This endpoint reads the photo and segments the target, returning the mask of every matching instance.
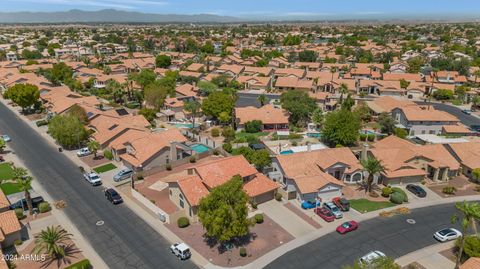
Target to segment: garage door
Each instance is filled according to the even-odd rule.
[[[318,195],[322,200],[322,202],[329,201],[331,201],[334,197],[338,197],[341,196],[341,192],[338,190],[331,190],[333,191],[328,191],[319,193]]]
[[[270,191],[272,192],[269,192],[259,195],[255,197],[255,201],[258,205],[259,204],[272,200],[274,197],[274,191]]]

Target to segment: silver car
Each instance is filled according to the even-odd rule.
[[[128,168],[125,168],[118,172],[113,178],[115,182],[117,182],[130,178],[133,174],[133,170]]]
[[[323,207],[330,211],[334,215],[336,219],[339,219],[343,217],[343,213],[342,212],[334,203],[330,202],[325,202],[323,205]]]

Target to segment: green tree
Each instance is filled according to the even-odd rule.
[[[6,143],[3,138],[0,137],[0,153],[4,153],[3,152],[6,146]]]
[[[231,240],[248,234],[251,223],[248,219],[248,210],[247,206],[248,198],[247,194],[243,190],[243,179],[239,176],[235,176],[225,183],[212,189],[208,195],[200,200],[198,216],[201,223],[206,231],[207,236],[211,237],[222,243],[227,242]]]
[[[171,64],[171,60],[170,56],[166,55],[157,55],[155,60],[156,66],[156,67],[161,68],[168,68]]]
[[[260,150],[254,151],[250,158],[249,162],[256,166],[258,169],[262,169],[265,167],[270,165],[271,163],[271,159],[270,154],[267,149],[264,149]]]
[[[84,108],[77,104],[75,104],[68,110],[68,114],[74,116],[80,120],[83,124],[86,124],[88,121],[88,116]]]
[[[439,89],[434,92],[433,92],[432,96],[437,100],[448,100],[453,99],[454,92],[450,90],[446,89]]]
[[[234,107],[234,103],[232,98],[229,94],[222,92],[212,92],[208,97],[203,100],[202,105],[202,110],[204,114],[219,119],[220,113],[225,112],[229,116],[231,115]]]
[[[371,120],[372,116],[370,112],[370,108],[364,103],[362,103],[355,107],[356,108],[352,111],[357,115],[358,115],[361,121],[364,122],[368,122]]]
[[[210,54],[214,53],[214,47],[211,41],[207,41],[201,48],[201,51],[204,53]]]
[[[341,104],[342,109],[345,109],[350,111],[355,104],[355,101],[351,95],[352,94],[348,94],[347,97]]]
[[[318,108],[315,109],[312,114],[312,122],[318,127],[320,127],[323,123],[325,117],[324,116],[322,109],[318,107]]]
[[[190,113],[192,117],[192,122],[194,128],[195,126],[195,119],[200,111],[201,107],[201,105],[198,101],[194,100],[190,101],[185,102],[184,107],[185,111],[189,112]]]
[[[341,145],[346,146],[354,144],[358,138],[361,125],[359,117],[352,112],[348,110],[344,109],[340,109],[340,110],[329,113],[326,117],[322,132],[322,137],[325,141],[331,145]]]
[[[71,240],[71,235],[65,230],[59,226],[49,226],[46,230],[42,230],[39,234],[35,236],[35,246],[33,250],[33,254],[45,254],[49,255],[53,259],[60,259],[65,256],[65,250],[67,245]]]
[[[298,55],[300,63],[301,62],[316,62],[318,55],[319,54],[314,51],[310,50],[304,50],[300,52],[299,53]]]
[[[312,113],[317,107],[315,100],[309,96],[307,92],[298,90],[292,90],[282,94],[280,100],[283,108],[287,110],[290,114],[290,122],[298,126],[305,126],[308,122]]]
[[[9,99],[13,102],[21,107],[23,112],[28,108],[35,104],[39,100],[40,93],[36,85],[28,84],[17,84],[7,89],[4,94],[4,98]]]
[[[92,140],[87,143],[87,146],[90,152],[92,152],[94,155],[95,160],[97,157],[97,153],[100,148],[100,145],[97,141],[93,140]]]
[[[261,131],[263,123],[259,120],[253,120],[245,123],[245,131],[248,133],[257,133]]]
[[[404,79],[400,79],[400,87],[403,89],[407,89],[410,84],[410,82]]]
[[[385,172],[386,168],[383,165],[381,161],[376,159],[372,157],[368,157],[367,159],[364,159],[360,162],[364,169],[368,174],[368,177],[366,183],[365,192],[369,192],[372,191],[372,186],[374,178],[375,175],[382,172]]]
[[[58,115],[52,118],[48,126],[48,131],[51,136],[57,141],[57,143],[64,147],[69,148],[79,147],[88,137],[88,132],[84,127],[81,121],[75,116],[67,114],[68,115]]]
[[[153,123],[156,117],[156,111],[153,109],[145,108],[143,108],[139,110],[139,114],[145,117],[145,119],[151,123]]]
[[[397,264],[395,262],[391,257],[379,257],[371,262],[370,264],[364,264],[359,262],[355,262],[353,266],[345,266],[341,268],[343,269],[394,269],[400,269],[401,267]]]
[[[33,179],[32,177],[28,176],[24,176],[20,178],[18,178],[16,179],[16,183],[18,187],[19,191],[24,192],[24,196],[26,201],[27,201],[27,206],[30,215],[33,215],[33,211],[32,200],[30,193],[31,187],[31,183]]]
[[[142,90],[143,91],[147,85],[148,85],[154,82],[156,78],[156,75],[153,70],[149,69],[143,69],[138,73],[133,75],[133,80],[139,84],[141,86]]]
[[[480,257],[480,236],[474,235],[468,235],[470,236],[466,236],[463,251],[463,253],[469,257]],[[456,244],[457,248],[460,248],[461,241],[461,237],[460,239],[457,239]]]
[[[266,95],[264,94],[262,94],[257,97],[257,101],[260,102],[261,106],[264,106],[268,101],[268,99]]]
[[[407,70],[408,73],[418,73],[421,71],[421,67],[425,64],[424,60],[420,57],[416,57],[409,59],[407,62],[408,65]]]
[[[223,123],[226,124],[230,122],[231,121],[231,117],[229,113],[225,111],[222,111],[219,115],[218,120]]]
[[[151,83],[150,83],[145,87],[144,91],[144,95],[145,103],[149,106],[154,107],[157,111],[164,105],[164,101],[168,93],[168,88],[160,83],[159,81],[155,81]]]
[[[480,183],[480,168],[475,168],[474,170],[473,168],[472,175],[473,177],[477,183]]]
[[[382,112],[378,117],[378,124],[379,122],[381,132],[389,135],[395,132],[395,121],[392,116],[385,112]]]
[[[217,86],[213,83],[208,81],[200,81],[197,85],[202,95],[208,95],[217,90]]]
[[[61,63],[53,64],[52,70],[51,68],[47,74],[47,79],[49,79],[52,83],[56,85],[60,85],[61,82],[65,82],[67,79],[71,79],[73,75],[73,70],[63,62],[59,62]]]
[[[467,202],[465,201],[461,203],[456,203],[455,207],[461,212],[461,218],[456,213],[452,218],[452,223],[456,223],[461,219],[462,235],[460,241],[460,247],[457,256],[455,268],[458,269],[460,265],[462,255],[465,244],[467,230],[471,227],[475,235],[479,234],[478,233],[476,225],[476,222],[480,220],[480,204],[477,202]]]
[[[399,128],[395,128],[394,130],[394,134],[398,137],[404,139],[407,137],[408,133],[405,129]]]

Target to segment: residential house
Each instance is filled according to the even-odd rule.
[[[296,89],[299,90],[312,90],[314,87],[313,81],[300,79],[297,77],[278,77],[275,83],[275,84],[274,88],[279,91],[292,90]]]
[[[480,142],[468,142],[466,143],[454,143],[445,145],[446,148],[461,165],[462,169],[461,170],[464,175],[470,178],[474,178],[472,173],[474,169],[480,168]]]
[[[342,195],[342,189],[345,183],[354,184],[363,180],[363,175],[362,168],[358,160],[348,147],[342,148],[333,148],[282,155],[277,155],[272,161],[273,171],[268,174],[271,179],[282,184],[282,194],[289,199],[307,200],[312,201],[318,199],[328,201],[335,197]]]
[[[396,108],[399,108],[409,106],[417,106],[417,104],[412,101],[394,97],[390,96],[381,96],[370,101],[366,101],[367,106],[369,107],[372,114],[374,115],[378,115],[382,113],[386,113],[391,114],[392,110]]]
[[[258,108],[252,106],[246,107],[239,107],[235,108],[235,114],[237,126],[237,129],[244,129],[247,122],[255,120],[260,120],[262,123],[262,131],[268,131],[289,130],[289,117],[288,112],[281,108],[277,108],[270,104],[268,104]]]
[[[236,81],[244,85],[244,89],[247,90],[267,90],[271,88],[272,86],[272,81],[271,77],[250,76],[242,76],[244,75],[237,77]]]
[[[446,112],[437,110],[430,106],[406,106],[404,107],[397,107],[392,110],[392,116],[402,128],[407,129],[410,136],[421,134],[441,134],[443,126],[448,125],[457,125],[459,121],[456,117]]]
[[[12,210],[8,210],[0,213],[0,244],[1,248],[7,248],[13,246],[15,241],[21,240],[21,231],[22,227],[14,211]]]

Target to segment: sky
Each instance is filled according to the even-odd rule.
[[[211,14],[250,18],[304,18],[331,19],[356,18],[393,18],[424,17],[428,19],[435,18],[454,17],[461,18],[465,16],[480,17],[480,1],[475,0],[355,0],[219,0],[0,0],[1,11],[7,12],[12,11],[62,11],[74,9],[89,10],[114,9],[150,13],[173,14]]]

